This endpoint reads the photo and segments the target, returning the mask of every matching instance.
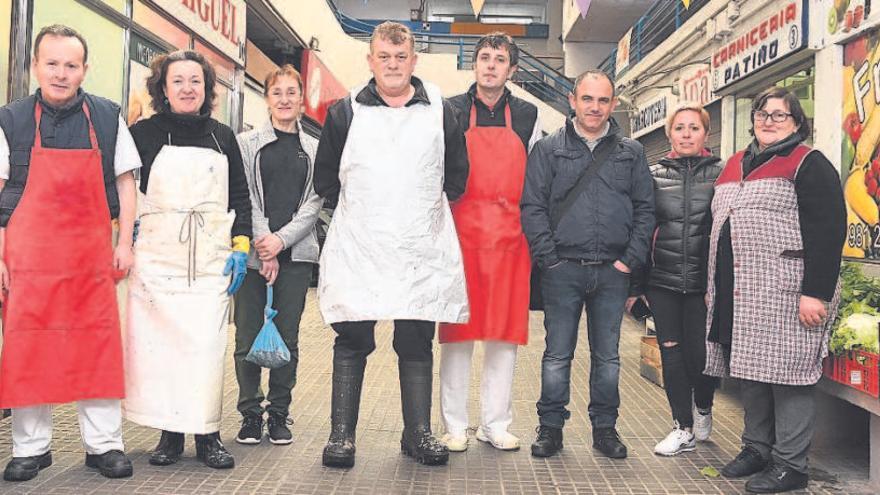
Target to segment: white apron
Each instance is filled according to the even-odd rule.
[[[228,161],[225,155],[208,148],[173,146],[169,144],[161,149],[153,163],[145,198],[140,208],[140,228],[135,250],[135,263],[129,281],[129,300],[125,349],[126,382],[125,417],[139,424],[169,431],[202,434],[219,431],[220,423],[229,302],[226,292],[230,277],[221,275],[230,252],[230,233],[235,214],[228,211]]]
[[[461,252],[448,201],[443,191],[444,173],[444,152],[443,107],[440,92],[435,86],[425,83],[431,105],[418,104],[402,108],[359,105],[354,98],[361,88],[352,91],[353,118],[340,163],[341,192],[320,259],[319,304],[325,322],[409,319],[457,323],[465,323],[469,317],[466,287]]]

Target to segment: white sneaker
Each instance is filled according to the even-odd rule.
[[[463,435],[454,435],[447,432],[441,437],[441,442],[446,445],[448,450],[451,452],[463,452],[467,450],[469,440],[466,433]]]
[[[707,441],[712,431],[712,426],[713,422],[711,409],[702,411],[694,406],[693,415],[693,430],[696,441]]]
[[[673,456],[683,452],[695,451],[696,445],[694,434],[680,428],[676,424],[674,429],[660,442],[654,447],[654,453],[663,456]]]
[[[507,431],[504,431],[500,433],[491,432],[491,430],[479,426],[476,432],[476,437],[479,441],[489,443],[497,449],[505,451],[512,451],[519,450],[520,446],[520,439]]]

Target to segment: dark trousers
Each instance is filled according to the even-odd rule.
[[[707,311],[703,294],[684,294],[661,288],[649,287],[646,294],[654,319],[658,341],[660,345],[665,390],[671,408],[673,419],[683,427],[693,427],[692,403],[702,409],[708,409],[712,407],[717,380],[703,374],[706,360],[706,321]],[[668,347],[663,344],[674,342],[678,345]]]
[[[619,387],[620,360],[618,350],[621,322],[629,285],[629,275],[617,270],[609,263],[586,266],[564,260],[563,264],[542,272],[542,293],[545,304],[544,317],[546,347],[542,360],[542,375],[541,396],[537,406],[540,425],[561,428],[571,414],[566,408],[570,401],[570,386],[571,364],[576,347],[579,322],[585,306],[587,315],[587,333],[591,355],[589,380],[590,392],[589,417],[594,428],[610,428],[615,426],[620,402]]]
[[[801,386],[781,385],[742,380],[740,387],[741,399],[744,410],[744,429],[742,435],[743,444],[757,449],[765,459],[770,459],[805,474],[808,466],[807,457],[815,426],[815,385]]]
[[[278,275],[273,286],[274,308],[279,312],[274,321],[291,355],[291,361],[286,365],[269,371],[269,389],[265,398],[270,403],[266,408],[267,412],[287,415],[292,399],[292,390],[295,384],[299,353],[298,344],[298,332],[313,265],[309,263],[281,261]],[[244,282],[234,299],[235,306],[236,342],[234,357],[236,375],[239,387],[239,396],[237,408],[241,414],[261,414],[264,397],[260,382],[262,368],[245,359],[264,322],[264,309],[266,302],[266,279],[256,270],[248,269]]]
[[[432,343],[436,326],[434,322],[419,320],[394,320],[393,347],[398,356],[399,361],[408,361],[433,362]],[[334,359],[353,360],[364,359],[375,350],[375,327],[376,321],[354,321],[352,322],[338,322],[331,325],[337,335],[334,344]]]

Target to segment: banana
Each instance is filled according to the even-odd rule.
[[[877,225],[880,220],[880,213],[877,204],[868,192],[865,183],[865,172],[864,168],[860,167],[852,170],[846,182],[844,189],[845,200],[861,220],[870,226]]]
[[[860,246],[851,246],[849,242],[844,242],[842,255],[850,258],[864,258],[867,241],[867,236],[863,236],[863,240]],[[846,206],[847,214],[847,232],[849,236],[850,228],[862,226],[862,232],[867,232],[867,227],[861,220],[847,202]]]

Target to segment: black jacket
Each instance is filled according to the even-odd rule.
[[[542,267],[550,266],[563,258],[569,258],[607,262],[619,260],[632,269],[638,268],[647,257],[650,239],[654,226],[654,193],[651,177],[642,145],[637,141],[623,137],[594,178],[561,219],[555,232],[551,232],[550,216],[573,186],[593,155],[586,143],[576,132],[572,121],[568,120],[565,127],[537,142],[529,156],[521,205],[523,230],[528,240],[532,257]],[[608,134],[600,140],[599,147],[620,130],[612,118]]]
[[[314,187],[317,194],[326,200],[325,207],[335,209],[341,186],[339,175],[340,163],[353,118],[352,97],[361,105],[372,106],[387,106],[377,91],[375,80],[371,79],[367,85],[356,95],[351,95],[336,102],[328,109],[315,158]],[[445,142],[444,169],[445,174],[443,189],[450,201],[456,200],[464,193],[469,169],[465,139],[459,121],[458,111],[447,100],[443,99],[443,126]],[[405,106],[430,103],[424,84],[417,77],[412,77],[411,82],[415,90],[413,97]]]
[[[643,269],[632,276],[631,295],[643,295],[646,286],[660,287],[682,293],[702,293],[706,291],[708,248],[712,222],[711,205],[714,192],[714,183],[723,168],[719,158],[713,156],[699,157],[665,158],[650,168],[654,183],[656,224],[651,252]]]
[[[449,103],[457,110],[462,130],[466,132],[470,126],[470,114],[472,107],[476,104],[476,127],[506,127],[505,112],[505,106],[510,106],[512,129],[522,141],[525,149],[529,151],[529,145],[533,135],[537,132],[535,128],[538,123],[538,111],[536,106],[511,94],[510,90],[505,88],[502,96],[493,108],[489,109],[476,95],[476,84],[473,84],[468,92],[448,98]]]
[[[219,142],[221,152],[228,158],[228,181],[229,185],[228,210],[234,210],[236,214],[231,230],[232,237],[242,235],[252,238],[252,217],[249,191],[240,149],[235,135],[232,129],[207,115],[191,116],[166,113],[158,113],[147,119],[135,123],[130,130],[142,161],[140,181],[140,190],[146,195],[152,164],[162,147],[168,143],[168,134],[172,134],[172,145],[208,148],[216,150]]]

